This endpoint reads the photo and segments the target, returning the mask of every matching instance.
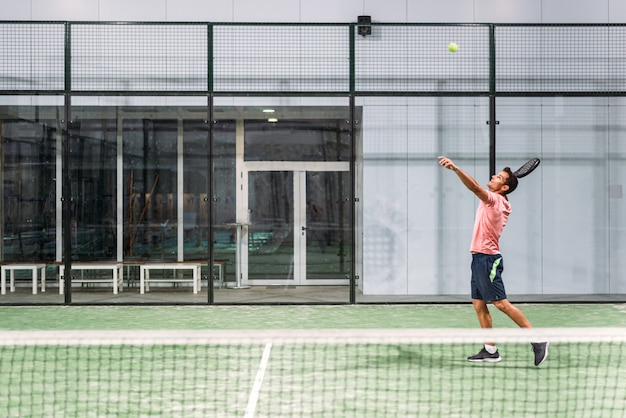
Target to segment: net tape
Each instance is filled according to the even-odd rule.
[[[274,344],[435,344],[458,343],[481,343],[488,340],[517,343],[544,341],[569,343],[626,342],[626,328],[606,327],[608,328],[541,328],[523,329],[519,328],[473,329],[442,328],[432,329],[354,329],[280,330],[133,330],[113,330],[25,331],[0,331],[0,346],[25,345],[130,345],[193,344],[260,344],[270,342]]]

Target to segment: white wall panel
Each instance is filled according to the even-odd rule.
[[[363,0],[344,0],[340,1],[334,0],[301,0],[301,22],[345,23],[348,22],[357,22],[357,15],[368,14],[362,12],[363,8]],[[395,0],[398,1],[405,1],[403,0]]]
[[[2,0],[0,0],[0,10],[1,12],[0,19],[5,20],[31,20],[31,2],[29,1]]]
[[[623,0],[608,0],[608,9],[609,23],[626,23],[626,2]]]
[[[58,0],[54,1],[44,0],[31,0],[32,8],[32,20],[98,20],[98,0],[83,0],[79,1],[65,0]]]
[[[301,17],[300,12],[300,2],[291,0],[266,0],[262,1],[254,0],[235,0],[234,5],[234,13],[233,20],[237,22],[299,22]]]
[[[179,0],[175,1],[167,1],[167,21],[192,22],[202,22],[206,21],[213,22],[233,22],[233,4],[234,0]]]
[[[102,0],[99,2],[100,12],[100,21],[166,21],[166,4],[167,0]],[[175,4],[178,0],[173,2]]]
[[[542,15],[542,4],[544,0],[475,0],[475,22],[502,23],[541,23]]]
[[[227,22],[231,21],[254,22],[352,22],[359,15],[370,15],[375,22],[413,22],[544,23],[626,23],[626,3],[622,0],[431,0],[268,0],[116,0],[28,0],[24,1],[0,0],[1,20],[73,20],[128,21],[200,21]]]
[[[363,101],[372,104],[364,106],[363,111],[363,209],[363,293],[377,295],[407,295],[408,258],[409,260],[407,235],[408,227],[407,198],[407,139],[408,133],[406,99],[400,98],[389,100],[385,106],[385,99],[371,98]]]
[[[409,161],[407,172],[407,211],[408,281],[407,294],[438,294],[442,282],[439,275],[439,261],[447,256],[440,253],[441,233],[436,222],[438,218],[438,191],[434,179],[439,173],[439,168],[435,158],[424,161]],[[446,254],[455,258],[457,254]]]
[[[373,22],[383,22],[387,23],[392,22],[398,22],[402,23],[407,22],[407,16],[406,12],[407,8],[407,0],[390,0],[386,1],[372,0],[363,0],[363,12],[362,14],[371,16]]]
[[[474,22],[474,1],[454,0],[441,0],[429,2],[421,1],[414,1],[408,0],[407,11],[407,22],[445,22]]]
[[[608,0],[599,1],[589,0],[542,0],[542,23],[608,23]]]
[[[609,168],[608,172],[609,182],[608,188],[609,192],[609,225],[610,231],[609,246],[610,278],[610,289],[612,293],[626,293],[626,256],[626,215],[626,164],[620,162],[626,157],[626,100],[622,98],[614,98],[610,100],[609,124],[611,128],[609,132]]]
[[[364,163],[363,182],[364,186],[363,195],[364,206],[363,245],[363,293],[367,295],[406,295],[408,290],[407,280],[409,264],[408,243],[407,184],[407,170],[406,161],[396,160],[391,161]]]

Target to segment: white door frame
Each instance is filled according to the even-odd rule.
[[[345,284],[345,279],[334,279],[306,281],[306,235],[302,229],[306,224],[306,172],[347,172],[351,170],[349,162],[268,161],[243,161],[236,166],[241,167],[237,179],[237,196],[236,203],[237,223],[243,223],[240,248],[241,260],[240,272],[242,285],[277,284],[289,284],[302,285],[307,284],[326,285]],[[294,270],[293,279],[288,280],[284,279],[272,281],[264,280],[248,280],[248,256],[249,226],[249,206],[248,198],[249,184],[248,180],[250,172],[267,172],[269,171],[289,171],[294,173],[293,179],[294,199]]]

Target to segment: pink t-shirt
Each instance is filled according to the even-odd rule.
[[[499,243],[499,239],[506,224],[512,209],[510,202],[504,196],[488,191],[488,202],[480,201],[476,213],[475,221],[470,251],[479,253],[490,254],[500,254]]]

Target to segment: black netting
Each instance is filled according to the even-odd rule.
[[[222,24],[200,23],[34,23],[0,22],[0,90],[7,92],[24,91],[47,92],[68,89],[78,92],[151,92],[284,93],[433,94],[621,94],[626,92],[626,70],[625,25],[394,24],[371,23],[371,33],[361,36],[358,25],[342,24]],[[450,52],[447,47],[452,41],[458,45],[458,51]],[[66,62],[66,41],[71,52],[70,62]],[[66,71],[70,71],[69,86],[65,85]],[[71,36],[66,39],[66,26]]]
[[[2,63],[0,67],[0,90],[22,91],[44,90],[64,90],[64,65],[65,61],[64,48],[65,25],[61,24],[7,23],[0,25],[0,59]]]
[[[119,25],[77,24],[72,26],[72,89],[79,91],[93,90],[100,91],[206,91],[208,86],[207,25]]]

